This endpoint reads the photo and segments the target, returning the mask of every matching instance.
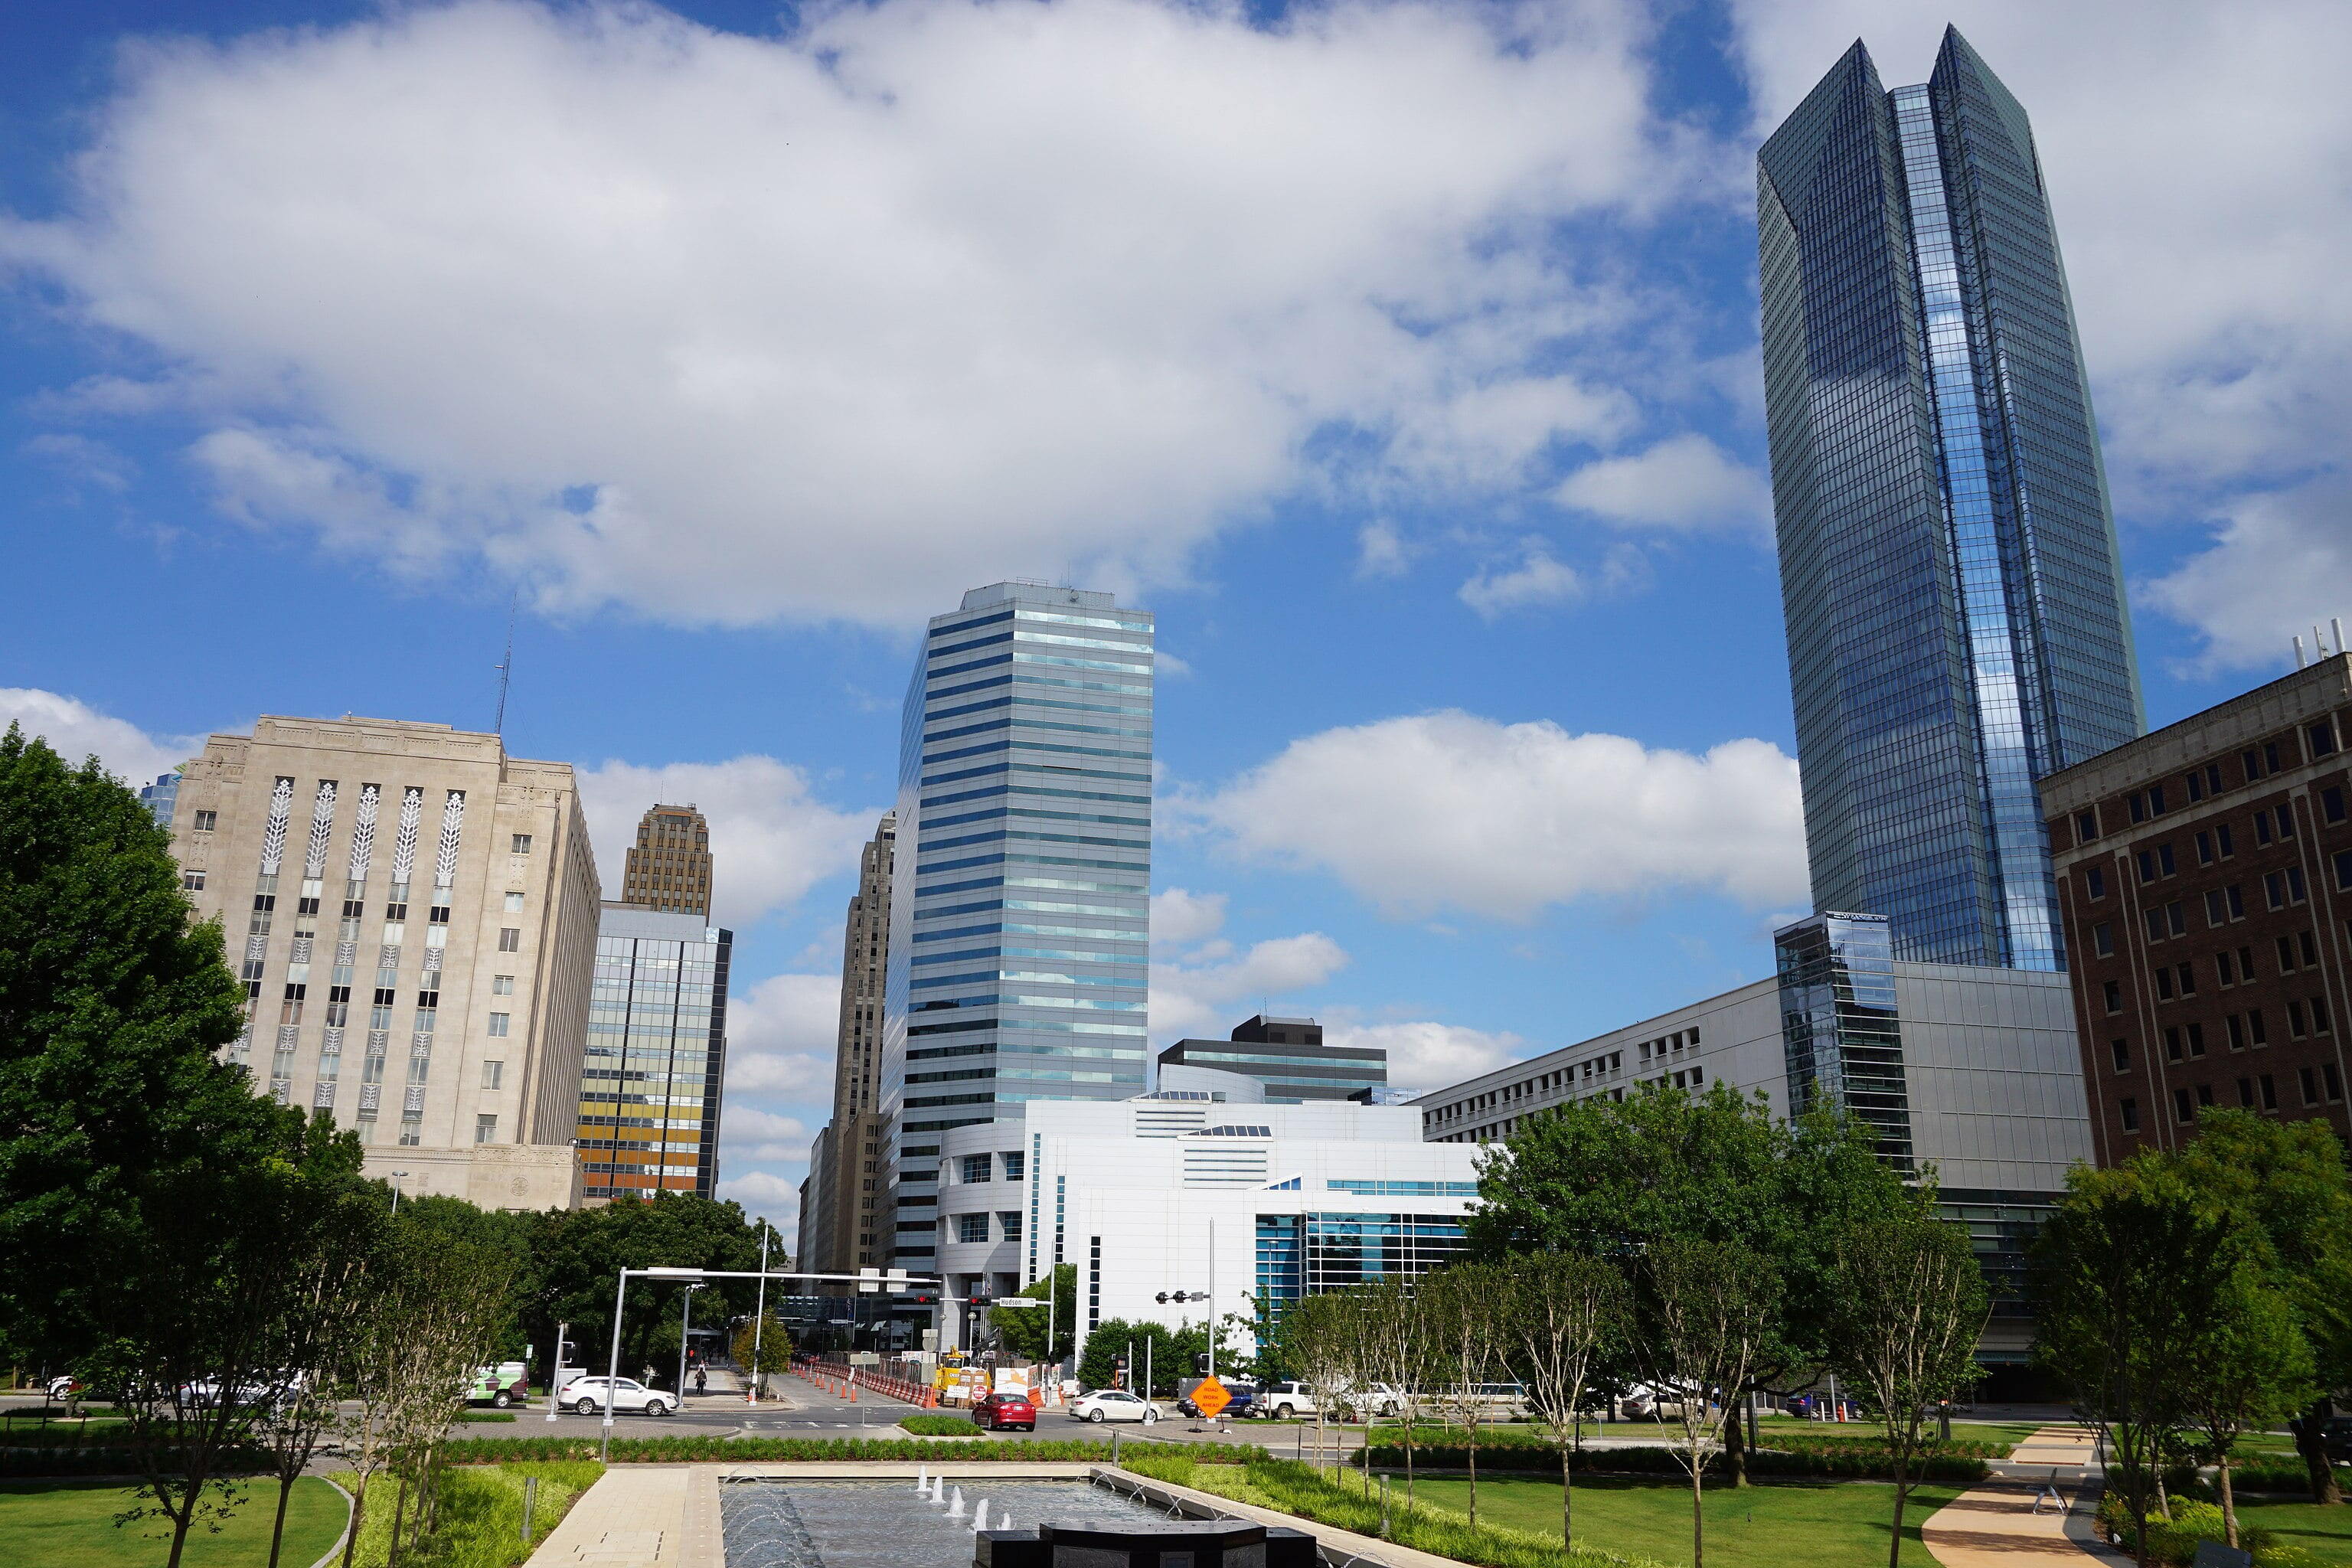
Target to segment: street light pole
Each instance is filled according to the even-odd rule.
[[[681,1338],[677,1390],[678,1406],[682,1411],[685,1395],[687,1366],[690,1327],[690,1303],[692,1291],[705,1287],[698,1283],[686,1286],[681,1301]]]
[[[751,1370],[751,1403],[757,1404],[760,1388],[761,1357],[761,1351],[764,1315],[764,1295],[769,1243],[772,1228],[762,1215],[761,1276],[758,1288],[758,1303],[755,1308],[753,1366]]]
[[[618,1353],[620,1346],[626,1282],[630,1270],[624,1268],[619,1271],[607,1382],[600,1446],[600,1461],[609,1465],[609,1447],[614,1423],[614,1396],[616,1393]]]
[[[394,1172],[392,1213],[396,1215],[399,1201],[402,1194],[400,1184],[410,1173],[404,1170]]]

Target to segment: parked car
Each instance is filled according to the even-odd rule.
[[[1402,1414],[1406,1401],[1402,1392],[1385,1383],[1373,1383],[1360,1387],[1344,1385],[1332,1392],[1332,1403],[1350,1419],[1388,1419]]]
[[[558,1402],[583,1415],[600,1414],[606,1406],[608,1384],[611,1391],[611,1406],[616,1412],[639,1412],[649,1416],[667,1416],[675,1408],[667,1394],[649,1388],[633,1379],[593,1375],[576,1378],[563,1387]]]
[[[1097,1424],[1113,1421],[1156,1422],[1160,1415],[1156,1407],[1134,1393],[1121,1389],[1099,1389],[1078,1396],[1068,1405],[1068,1414],[1074,1418]]]
[[[1278,1419],[1288,1419],[1301,1415],[1313,1415],[1318,1412],[1313,1389],[1304,1382],[1292,1380],[1274,1383],[1264,1390],[1256,1403],[1258,1413]]]
[[[1025,1394],[1009,1390],[983,1394],[973,1405],[971,1415],[975,1426],[992,1430],[1016,1429],[1034,1432],[1037,1409]]]
[[[299,1373],[282,1383],[269,1384],[249,1381],[230,1385],[228,1402],[239,1408],[287,1404],[304,1384]],[[180,1403],[186,1408],[213,1408],[224,1403],[221,1386],[216,1380],[205,1379],[180,1385]]]
[[[528,1398],[528,1365],[520,1360],[478,1367],[467,1394],[467,1402],[475,1404],[487,1403],[500,1410],[523,1402]]]
[[[69,1373],[51,1377],[46,1385],[47,1396],[54,1401],[68,1401],[83,1391],[84,1386],[79,1378]]]
[[[1219,1381],[1229,1395],[1228,1402],[1220,1413],[1222,1418],[1236,1418],[1252,1415],[1260,1394],[1255,1384],[1243,1380],[1221,1377]],[[1192,1398],[1192,1390],[1198,1386],[1198,1380],[1183,1385],[1176,1403],[1178,1408],[1185,1416],[1196,1419],[1202,1418],[1202,1412]]]

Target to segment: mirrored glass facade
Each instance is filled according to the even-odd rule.
[[[1759,210],[1764,352],[1776,511],[1815,906],[1889,915],[1894,956],[1911,961],[2052,970],[2064,963],[2034,780],[2136,737],[2145,727],[2102,461],[2051,210],[2025,112],[1956,31],[1948,30],[1928,84],[1886,91],[1858,42],[1765,144],[1759,155]]]
[[[1881,916],[1824,913],[1775,932],[1779,993],[1787,1068],[1787,1103],[1793,1116],[1820,1105],[1852,1116],[1874,1128],[1880,1153],[1907,1166],[1913,1155],[1909,1101],[1888,924]]]
[[[935,1259],[939,1137],[951,1127],[992,1120],[998,1107],[1035,1100],[1124,1100],[1145,1090],[1152,742],[1153,618],[1097,592],[1007,582],[968,593],[957,612],[932,619],[905,701],[885,1007],[880,1113],[887,1119],[895,1209],[893,1258],[918,1270]]]
[[[600,923],[583,1070],[580,1088],[577,1136],[584,1199],[592,1202],[670,1191],[710,1197],[716,1185],[725,1041],[725,1008],[732,932],[708,925],[700,917],[606,905]]]

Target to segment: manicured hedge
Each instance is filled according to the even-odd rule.
[[[1748,1452],[1745,1468],[1751,1477],[1891,1479],[1895,1470],[1885,1448],[1843,1443],[1809,1449],[1769,1449]],[[1686,1475],[1678,1456],[1662,1446],[1587,1449],[1574,1463],[1577,1473]],[[1509,1443],[1493,1447],[1480,1445],[1475,1462],[1481,1472],[1559,1474],[1559,1464],[1557,1448]],[[1984,1479],[1989,1469],[1982,1458],[1938,1454],[1926,1458],[1912,1469],[1912,1480],[1970,1485]],[[1414,1447],[1413,1467],[1423,1469],[1464,1469],[1469,1467],[1470,1451],[1464,1447]],[[1374,1468],[1402,1469],[1406,1461],[1403,1447],[1384,1446],[1371,1449],[1370,1462]],[[1708,1476],[1728,1476],[1728,1459],[1719,1453],[1709,1459]]]
[[[1099,1440],[1012,1440],[992,1443],[979,1455],[971,1441],[952,1438],[884,1439],[691,1436],[614,1437],[609,1457],[615,1463],[750,1462],[766,1460],[797,1462],[855,1460],[969,1460],[1108,1462],[1112,1445]],[[600,1448],[596,1437],[451,1438],[440,1451],[453,1464],[497,1463],[521,1460],[595,1458]]]
[[[142,1449],[122,1445],[94,1445],[0,1448],[0,1478],[16,1479],[139,1474]],[[272,1458],[265,1450],[241,1448],[226,1451],[216,1464],[217,1473],[227,1475],[257,1473],[270,1469]]]

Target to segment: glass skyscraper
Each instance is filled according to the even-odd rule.
[[[711,1197],[717,1183],[732,931],[708,925],[705,917],[607,902],[599,923],[584,1064],[578,1093],[577,1143],[585,1200],[595,1202],[677,1192]]]
[[[894,1262],[919,1273],[935,1262],[940,1136],[950,1128],[993,1119],[997,1108],[1033,1100],[1124,1100],[1145,1090],[1152,745],[1153,617],[1117,606],[1112,595],[1013,582],[967,592],[957,612],[932,619],[905,700],[886,985],[880,1113],[887,1120],[895,1204]]]
[[[2104,469],[2051,209],[2025,111],[1956,31],[1948,30],[1928,84],[1885,90],[1858,41],[1760,150],[1759,210],[1764,355],[1776,517],[1815,908],[1886,914],[1895,959],[2044,970],[2064,966],[2035,779],[2137,736],[2145,727]]]

